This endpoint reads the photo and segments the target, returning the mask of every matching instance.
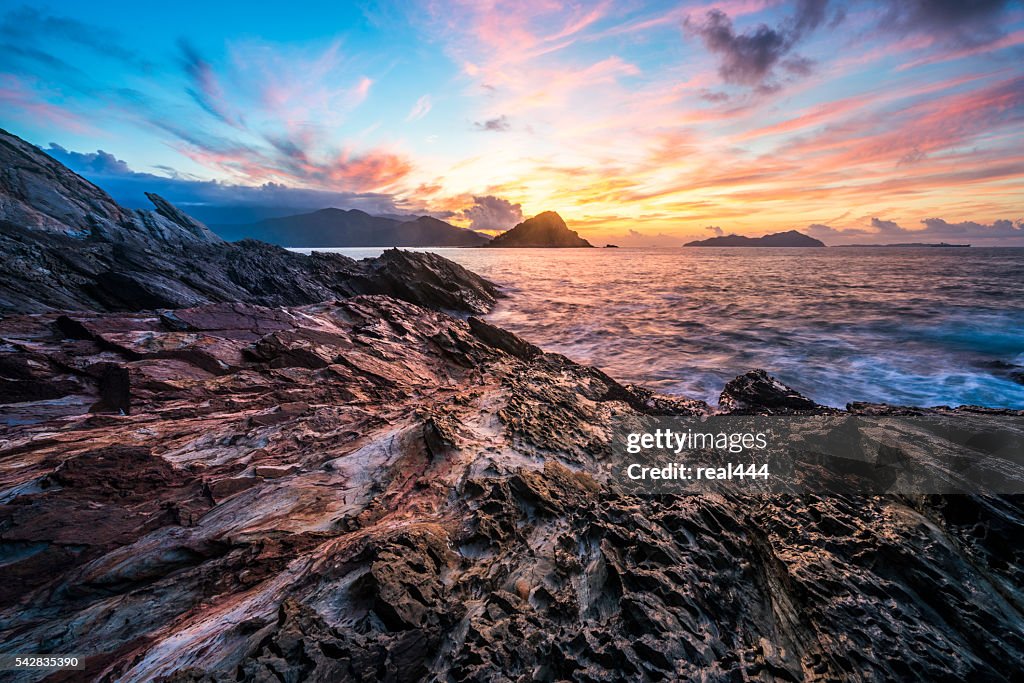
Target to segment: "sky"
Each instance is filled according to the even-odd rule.
[[[1024,246],[1024,4],[1021,0],[705,1],[674,3],[534,0],[397,3],[301,2],[292,11],[276,2],[99,2],[5,3],[0,13],[0,126],[39,146],[131,206],[144,205],[143,191],[156,191],[208,223],[235,223],[332,206],[386,215],[429,213],[464,227],[497,232],[544,210],[555,210],[587,240],[631,245],[674,245],[695,237],[800,230],[831,244],[922,241]]]

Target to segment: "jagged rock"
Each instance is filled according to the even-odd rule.
[[[378,258],[368,262],[363,275],[356,275],[347,283],[353,293],[390,295],[423,306],[453,311],[467,311],[480,314],[490,311],[500,293],[496,286],[455,263],[435,254],[388,249]]]
[[[763,369],[749,371],[727,383],[719,399],[719,407],[726,412],[741,414],[783,414],[801,411],[814,410],[820,408],[817,404],[769,375]]]
[[[0,130],[0,210],[0,221],[29,230],[62,235],[82,243],[90,239],[105,238],[120,242],[151,241],[167,246],[189,243],[217,243],[222,241],[201,224],[188,218],[157,195],[148,195],[157,207],[157,213],[131,211],[118,206],[110,196],[30,144],[5,131]]]
[[[39,384],[72,376],[88,396],[57,414],[36,410],[0,430],[0,536],[5,581],[0,582],[0,638],[11,651],[81,653],[85,680],[710,680],[1009,679],[1007,664],[1024,657],[1020,623],[1024,577],[1024,508],[1018,499],[975,496],[629,496],[599,475],[614,419],[634,415],[711,413],[709,406],[620,385],[603,373],[552,353],[535,353],[512,335],[385,296],[366,295],[290,309],[218,304],[161,313],[18,316],[0,319],[0,366]],[[760,371],[731,381],[723,408],[823,413]],[[128,369],[131,414],[89,414],[89,406],[100,400],[101,362]],[[211,348],[242,348],[241,356],[214,375],[199,354],[137,357],[144,349],[180,349],[182,334],[208,338]],[[304,346],[329,365],[281,363],[281,349]],[[125,335],[136,343],[101,343],[108,335]]]
[[[524,360],[529,360],[543,353],[540,348],[522,339],[516,335],[501,329],[471,315],[467,321],[471,331],[474,335],[489,345]]]
[[[0,129],[0,267],[6,275],[0,283],[0,313],[54,311],[124,311],[186,308],[213,302],[242,302],[268,306],[302,305],[364,293],[387,294],[429,307],[478,314],[489,310],[498,294],[495,285],[436,255],[393,250],[378,258],[358,262],[338,254],[316,253],[310,257],[249,239],[229,244],[156,194],[147,194],[156,211],[132,211],[119,206],[110,196],[31,145]]]

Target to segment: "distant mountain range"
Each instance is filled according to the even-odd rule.
[[[577,232],[568,229],[564,221],[556,212],[546,211],[518,224],[511,229],[497,236],[484,246],[497,248],[502,247],[514,248],[519,247],[544,247],[548,248],[557,247],[565,248],[582,247],[593,247],[588,241],[580,237]]]
[[[327,208],[315,212],[265,220],[245,225],[218,225],[210,226],[222,237],[230,241],[251,238],[287,247],[396,247],[453,246],[464,247],[481,246],[491,240],[486,235],[454,226],[444,221],[428,216],[421,216],[412,220],[395,217],[374,216],[357,209],[346,210],[334,208]]]
[[[756,238],[733,234],[688,242],[684,247],[825,247],[826,245],[821,241],[794,230],[783,232],[775,233]]]

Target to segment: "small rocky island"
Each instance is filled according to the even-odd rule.
[[[562,218],[556,212],[546,211],[518,224],[509,230],[497,236],[483,246],[497,248],[507,247],[554,248],[588,248],[593,246],[586,240],[580,237],[577,232],[570,230]]]
[[[597,368],[575,363],[475,317],[495,305],[496,286],[436,255],[390,251],[374,260],[299,255],[259,242],[228,244],[158,197],[155,212],[130,211],[28,143],[0,134],[0,313],[0,639],[7,653],[76,653],[83,670],[6,672],[8,680],[164,682],[266,681],[957,680],[1012,680],[1024,655],[1020,616],[1024,599],[1024,504],[1013,497],[982,495],[725,495],[636,497],[596,475],[611,449],[613,421],[665,415],[833,415],[844,411],[819,405],[760,370],[727,383],[716,406],[621,384]],[[993,409],[916,409],[851,403],[850,414],[994,415]]]
[[[733,234],[714,237],[702,240],[691,241],[682,246],[687,247],[826,247],[823,242],[795,230],[775,233],[756,238]]]

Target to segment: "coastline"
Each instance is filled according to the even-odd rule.
[[[849,669],[851,652],[876,652],[856,666],[890,678],[897,653],[930,677],[984,671],[977,663],[1017,657],[1024,649],[993,634],[1007,632],[1007,600],[1014,600],[1012,551],[994,540],[950,545],[939,538],[968,538],[974,523],[1007,526],[1020,511],[1011,501],[960,495],[955,506],[971,510],[970,522],[952,514],[953,497],[805,499],[778,497],[648,498],[641,503],[598,476],[595,463],[609,447],[608,424],[629,415],[834,414],[758,371],[727,385],[718,407],[622,386],[596,368],[576,364],[476,318],[465,321],[386,296],[362,296],[292,309],[214,303],[165,315],[72,313],[8,317],[0,323],[2,337],[26,349],[21,356],[40,385],[65,381],[68,364],[95,378],[95,395],[79,396],[39,421],[4,428],[2,489],[5,542],[29,549],[6,568],[24,599],[5,595],[6,642],[23,650],[63,632],[60,648],[86,656],[86,675],[130,681],[170,676],[263,676],[286,664],[308,676],[349,677],[368,662],[387,675],[410,680],[449,671],[460,680],[549,670],[553,679],[584,670],[597,677],[623,670],[684,677],[771,669],[799,677],[811,665],[838,675]],[[959,615],[956,624],[920,618],[934,600],[918,593],[921,575],[955,576],[940,600]],[[821,563],[822,546],[787,534],[793,527],[829,536],[829,563]],[[858,600],[836,602],[827,588],[854,576]],[[958,659],[945,648],[914,648],[922,633],[956,643]],[[543,638],[528,645],[509,635],[526,623]],[[791,623],[772,605],[797,604],[805,619]],[[860,405],[864,415],[899,414],[913,409]],[[878,573],[879,562],[896,552],[901,569]],[[879,622],[890,625],[882,642],[874,631]],[[551,663],[553,648],[569,656]]]
[[[752,367],[764,368],[820,403],[838,408],[857,400],[919,406],[960,405],[1024,408],[1024,386],[1017,377],[1024,372],[1020,332],[1024,311],[1018,301],[993,299],[992,288],[1016,286],[1012,274],[1024,255],[1024,250],[972,248],[971,253],[928,249],[842,249],[794,253],[791,249],[735,248],[688,250],[669,248],[626,248],[611,251],[535,250],[512,252],[446,249],[430,250],[498,283],[513,295],[485,316],[489,321],[581,363],[595,365],[621,381],[645,385],[659,392],[716,402],[724,383]],[[377,250],[343,250],[333,252],[355,258],[376,257]]]

